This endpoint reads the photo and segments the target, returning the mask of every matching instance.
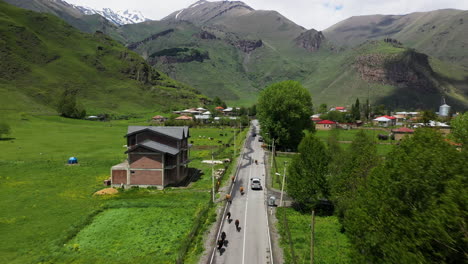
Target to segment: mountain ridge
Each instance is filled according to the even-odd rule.
[[[97,114],[101,113],[118,114],[160,111],[168,111],[191,104],[202,104],[208,99],[191,87],[169,78],[146,63],[143,58],[101,32],[90,34],[81,32],[52,15],[16,8],[0,0],[0,53],[3,57],[0,61],[0,105],[27,112],[39,109],[53,113],[60,97],[65,92],[76,95],[77,100],[90,113]]]

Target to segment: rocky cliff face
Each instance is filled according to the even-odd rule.
[[[245,40],[241,39],[232,43],[230,43],[240,50],[246,53],[249,53],[262,46],[263,44],[262,40]]]
[[[175,29],[168,29],[161,32],[159,32],[148,37],[140,41],[132,43],[127,46],[127,48],[134,50],[135,49],[139,46],[145,43],[150,41],[155,40],[160,37],[163,36],[167,35],[175,31],[173,30]]]
[[[428,56],[424,54],[418,53],[413,50],[408,50],[402,53],[390,54],[367,54],[358,56],[355,61],[354,65],[363,80],[396,86],[400,88],[408,88],[422,92],[437,92],[438,83],[434,78],[434,74],[428,60]]]
[[[312,29],[302,33],[294,40],[297,46],[306,49],[306,50],[311,52],[318,51],[322,45],[323,41],[324,42],[325,38],[321,31],[317,31]]]

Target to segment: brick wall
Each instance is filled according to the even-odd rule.
[[[155,169],[162,168],[162,155],[158,154],[157,155],[149,154],[139,154],[129,153],[129,160],[130,166],[131,168],[150,169]]]
[[[112,170],[112,184],[127,184],[127,171],[125,170]]]
[[[131,173],[130,180],[130,184],[133,185],[162,185],[162,171],[158,171],[138,170],[133,170],[133,173]]]

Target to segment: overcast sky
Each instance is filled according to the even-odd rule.
[[[351,16],[377,14],[404,14],[421,11],[429,11],[438,9],[449,8],[468,10],[468,0],[245,0],[244,2],[253,8],[259,10],[276,10],[289,19],[302,26],[308,29],[313,28],[319,30],[323,30],[336,23]],[[106,7],[113,9],[114,11],[127,9],[140,11],[147,17],[154,20],[158,20],[177,10],[183,9],[197,1],[195,0],[64,0],[67,2],[99,9]]]

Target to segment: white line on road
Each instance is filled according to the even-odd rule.
[[[252,169],[252,156],[250,162],[249,176],[247,180],[247,184],[246,188],[247,188],[246,197],[245,214],[244,225],[244,229],[243,248],[243,253],[242,264],[246,263],[245,262],[245,252],[246,238],[247,222],[248,204],[248,193],[250,188],[249,187],[249,182],[251,177]]]

